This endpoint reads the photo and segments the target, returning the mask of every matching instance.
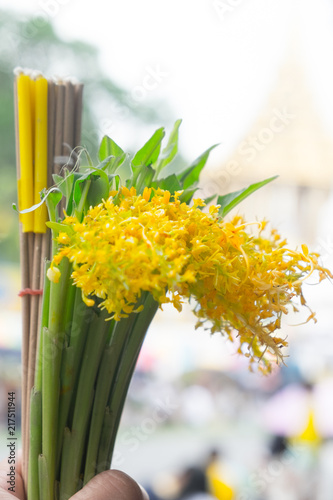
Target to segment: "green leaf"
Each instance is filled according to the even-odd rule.
[[[95,206],[101,203],[102,199],[107,200],[109,193],[109,181],[107,177],[95,176],[92,180],[87,197],[87,201],[89,206]]]
[[[149,165],[147,166],[143,166],[140,171],[140,173],[137,179],[136,186],[136,190],[137,194],[142,194],[143,191],[145,187],[150,187],[152,184],[152,180],[154,176],[155,172],[153,168]]]
[[[217,196],[217,194],[215,194],[211,196],[204,199],[205,204],[207,205],[214,200]]]
[[[109,163],[108,172],[111,174],[116,172],[118,168],[122,165],[128,155],[125,153],[121,154],[123,155],[113,158]]]
[[[83,211],[89,208],[88,200],[88,196],[92,183],[93,177],[91,173],[87,178],[85,177],[79,179],[75,182],[73,191],[72,200],[72,206],[74,210],[75,215],[80,219],[83,215]]]
[[[100,146],[98,154],[98,156],[101,162],[106,159],[112,156],[115,158],[120,157],[124,154],[124,152],[111,138],[106,135],[105,135],[102,140]]]
[[[72,215],[75,206],[77,207],[85,205],[89,206],[90,205],[88,197],[93,181],[96,181],[95,177],[102,179],[99,184],[98,188],[94,189],[94,193],[92,197],[96,203],[100,203],[101,199],[98,200],[97,190],[104,196],[107,197],[110,189],[109,178],[107,174],[101,169],[93,167],[86,170],[85,170],[83,174],[78,173],[74,173],[73,188],[67,204],[67,213]],[[85,192],[85,200],[83,200],[83,192]]]
[[[81,191],[80,184],[84,182],[86,179],[82,178],[84,179],[79,179],[75,181],[73,192],[73,200],[75,203],[77,207],[81,200]]]
[[[105,171],[109,168],[112,163],[112,160],[116,159],[111,155],[104,159],[96,168],[99,170],[104,172]]]
[[[89,178],[84,179],[84,181],[91,181],[87,197],[87,202],[89,206],[93,206],[99,204],[103,199],[107,199],[111,190],[113,189],[113,182],[115,182],[115,189],[118,190],[119,184],[120,179],[118,174],[107,175],[106,173],[101,170],[97,170],[90,174]],[[83,181],[79,178],[78,181],[80,183]]]
[[[184,190],[184,191],[180,197],[180,201],[185,203],[188,204],[189,204],[192,199],[193,196],[198,189],[197,187],[194,188],[192,187]]]
[[[89,153],[87,149],[86,148],[82,148],[79,153],[79,161],[84,154],[90,167],[94,166],[93,165],[93,162]]]
[[[176,155],[178,151],[178,144],[179,128],[183,120],[179,119],[175,123],[172,131],[170,134],[166,147],[163,149],[156,167],[157,174],[171,162]]]
[[[68,170],[65,175],[65,177],[55,174],[52,175],[53,179],[57,186],[57,187],[65,197],[68,204],[68,201],[72,192],[74,181],[74,173],[68,173]]]
[[[115,182],[115,189],[118,190],[119,190],[119,186],[121,182],[121,179],[119,175],[116,175],[112,176]],[[111,184],[110,185],[111,187]]]
[[[164,190],[168,190],[172,195],[175,191],[178,191],[182,189],[182,187],[180,183],[175,174],[171,174],[171,175],[165,178],[157,180],[152,183],[152,187],[156,188],[160,188]]]
[[[70,235],[74,234],[74,230],[72,226],[68,226],[68,225],[57,222],[51,221],[47,221],[46,223],[47,227],[51,228],[53,231],[57,233],[64,232]]]
[[[54,181],[57,185],[58,187],[63,183],[64,179],[63,177],[57,174],[53,174],[52,177]]]
[[[46,202],[49,214],[49,217],[51,221],[56,221],[57,215],[57,206],[61,200],[63,195],[62,194],[57,188],[51,188],[47,193],[43,201],[46,199],[48,200]]]
[[[98,168],[107,169],[110,174],[114,173],[121,165],[124,161],[126,157],[126,153],[108,136],[104,136],[101,142],[99,152],[99,158],[101,162],[98,166]]]
[[[184,189],[186,189],[196,184],[199,180],[200,174],[206,163],[210,153],[218,144],[215,144],[209,148],[202,154],[187,168],[177,176],[180,182]]]
[[[224,217],[236,206],[242,201],[254,192],[277,178],[279,176],[274,176],[263,181],[253,184],[248,187],[238,191],[221,196],[219,196],[217,200],[217,204],[221,206],[219,210],[219,216]]]
[[[155,163],[159,155],[162,141],[164,137],[165,132],[163,127],[155,131],[153,135],[145,144],[135,155],[131,163],[132,167],[135,169]]]

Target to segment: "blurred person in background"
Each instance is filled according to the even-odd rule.
[[[212,496],[209,492],[209,487],[205,471],[198,467],[187,467],[180,476],[180,491],[179,496],[177,496],[176,500],[216,500],[216,497]]]
[[[302,485],[302,480],[298,473],[298,464],[300,449],[290,447],[288,440],[285,436],[277,435],[271,438],[268,455],[257,472],[252,475],[252,481],[258,500],[304,500],[308,498],[301,493],[304,489]]]
[[[209,455],[206,467],[206,474],[209,490],[218,500],[232,500],[236,497],[233,489],[229,483],[228,473],[227,475],[226,469],[220,457],[220,452],[216,449],[212,449]]]

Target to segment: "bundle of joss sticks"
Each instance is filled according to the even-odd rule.
[[[48,79],[39,73],[16,68],[14,82],[15,124],[18,193],[18,211],[27,210],[41,201],[40,194],[42,190],[53,185],[53,174],[61,175],[64,164],[72,169],[76,160],[75,150],[81,141],[82,103],[83,85],[69,80]],[[22,392],[21,396],[23,465],[23,476],[26,483],[28,463],[30,396],[34,381],[37,348],[43,289],[45,261],[51,257],[51,239],[50,230],[46,227],[47,209],[44,202],[40,207],[35,210],[20,214],[20,252],[22,289],[19,294],[22,301]]]

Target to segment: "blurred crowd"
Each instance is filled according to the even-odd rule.
[[[333,490],[333,375],[327,367],[321,378],[311,383],[303,378],[295,367],[280,368],[269,377],[256,377],[240,370],[232,373],[209,370],[197,370],[185,373],[176,380],[163,380],[157,376],[152,363],[144,367],[139,364],[131,385],[121,425],[113,466],[124,470],[141,482],[149,492],[151,500],[331,500]],[[14,389],[19,396],[19,377],[7,378],[2,373],[0,414],[3,434],[6,421],[6,394]],[[20,417],[18,405],[17,422]]]
[[[156,455],[151,458],[153,465],[148,462],[149,476],[143,473],[144,484],[152,500],[328,500],[333,497],[333,477],[331,472],[333,464],[333,414],[331,402],[333,391],[333,374],[328,371],[321,379],[312,384],[302,378],[294,366],[289,369],[280,369],[270,377],[253,379],[257,381],[251,388],[251,376],[242,377],[241,373],[196,372],[192,374],[186,374],[176,387],[159,386],[157,380],[147,381],[151,375],[138,372],[133,381],[123,424],[128,431],[141,421],[141,430],[148,429],[147,415],[152,415],[152,408],[156,401],[156,394],[169,394],[170,408],[165,414],[165,418],[144,438],[148,441],[159,440],[158,434],[166,431],[174,450],[161,442]],[[147,442],[142,440],[137,453],[144,458]],[[145,402],[145,413],[140,415],[139,395]],[[171,432],[178,428],[174,438]],[[136,411],[130,411],[134,404]],[[134,414],[138,420],[132,420]],[[125,459],[124,471],[127,463]]]

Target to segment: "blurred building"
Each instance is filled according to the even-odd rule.
[[[317,225],[322,207],[328,200],[333,178],[333,139],[330,135],[311,88],[311,83],[307,78],[305,69],[302,65],[298,44],[293,42],[284,62],[278,73],[275,84],[266,103],[248,133],[238,145],[232,155],[223,165],[203,173],[203,193],[207,196],[216,192],[222,194],[240,189],[252,183],[277,175],[280,177],[243,202],[239,209],[240,213],[245,213],[247,219],[254,217],[265,217],[283,229],[291,243],[300,241],[314,244],[317,236]]]
[[[204,198],[216,193],[223,194],[239,190],[253,183],[278,175],[278,178],[243,201],[232,213],[244,214],[246,221],[267,219],[287,239],[289,247],[294,248],[303,243],[308,244],[310,251],[319,251],[323,265],[333,269],[333,232],[331,223],[333,214],[333,138],[316,94],[302,61],[302,55],[295,35],[290,44],[288,52],[278,72],[269,96],[248,132],[236,147],[232,155],[222,164],[204,172],[200,196]],[[318,286],[305,285],[304,290],[309,305],[316,313],[318,323],[302,324],[307,318],[289,316],[281,332],[288,337],[290,357],[286,364],[298,366],[301,376],[310,381],[317,381],[324,373],[333,371],[332,304],[332,284],[328,281]]]

